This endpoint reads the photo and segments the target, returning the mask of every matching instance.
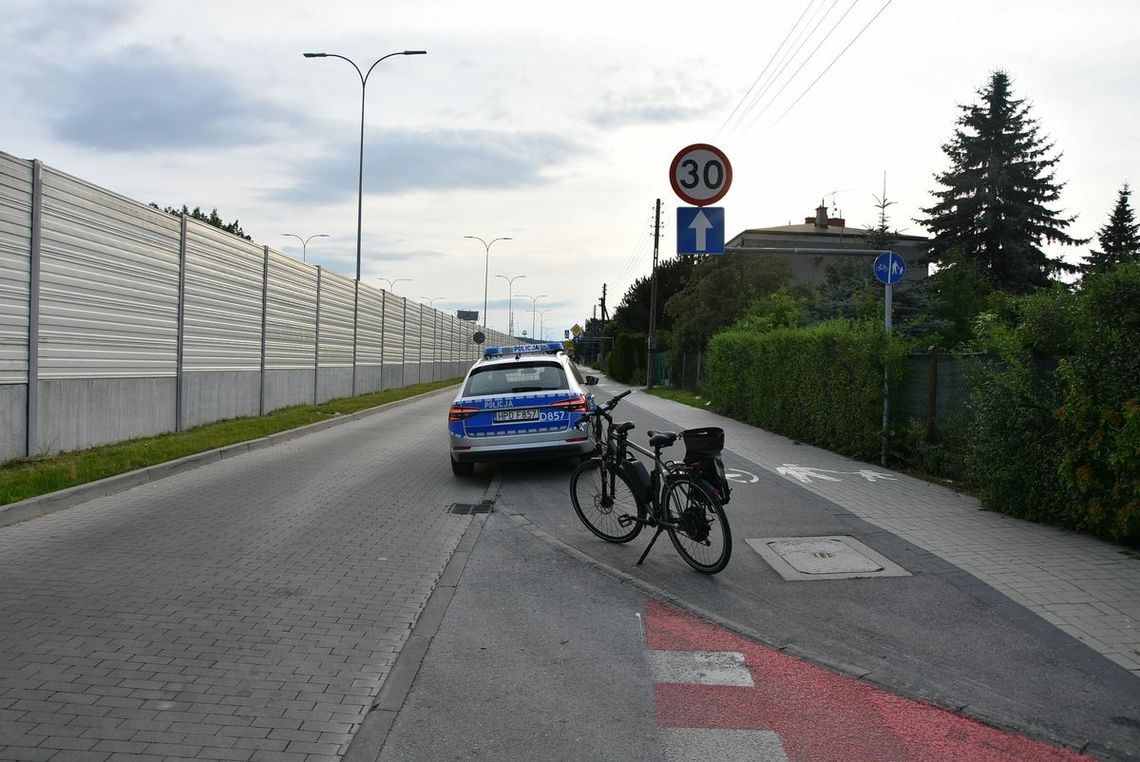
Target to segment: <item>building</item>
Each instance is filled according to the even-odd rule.
[[[731,251],[743,249],[867,249],[867,229],[847,227],[844,218],[828,216],[827,206],[821,204],[817,209],[814,217],[806,217],[803,224],[798,224],[745,230],[726,242],[726,250]],[[826,254],[815,252],[800,252],[788,251],[787,253],[765,252],[790,261],[792,268],[792,283],[822,283],[826,277],[827,267],[834,262],[837,256],[864,258],[870,274],[875,255]],[[926,236],[899,235],[891,249],[902,256],[908,267],[904,280],[910,282],[927,277],[927,266],[918,264],[926,254],[929,246],[929,240]]]

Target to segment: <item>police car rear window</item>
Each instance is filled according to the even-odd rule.
[[[557,364],[537,362],[521,362],[502,366],[490,365],[474,369],[468,379],[463,392],[463,396],[472,396],[562,390],[568,389],[566,374],[561,366]]]

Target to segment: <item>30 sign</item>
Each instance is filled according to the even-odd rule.
[[[706,206],[718,201],[728,192],[732,179],[732,168],[727,156],[719,149],[709,144],[697,143],[682,149],[674,158],[670,167],[670,180],[674,191],[684,201],[695,206]]]

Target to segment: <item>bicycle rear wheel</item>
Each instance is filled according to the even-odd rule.
[[[624,515],[635,517],[646,514],[642,504],[623,473],[614,470],[596,458],[580,464],[571,476],[570,485],[571,498],[576,513],[585,526],[598,537],[609,542],[624,543],[634,539],[641,531],[642,525],[636,522],[624,527],[617,520]]]
[[[672,479],[665,496],[665,504],[668,521],[678,528],[668,530],[671,541],[678,552],[689,565],[698,571],[709,574],[718,573],[727,566],[732,550],[731,532],[721,503],[714,495],[712,488],[703,481],[681,476]]]

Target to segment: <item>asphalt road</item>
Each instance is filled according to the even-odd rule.
[[[882,753],[910,759],[905,745],[925,728],[943,727],[942,737],[991,749],[996,742],[981,725],[959,726],[963,716],[894,698],[922,699],[1040,740],[1123,760],[1140,748],[1136,679],[947,563],[861,521],[839,507],[734,455],[730,443],[725,462],[758,477],[737,486],[729,510],[736,543],[730,567],[713,578],[695,573],[661,540],[642,567],[633,566],[649,534],[624,547],[597,542],[578,522],[567,497],[570,462],[483,467],[473,479],[455,479],[446,463],[445,392],[0,530],[0,759],[377,759],[679,759],[732,740],[717,726],[695,737],[680,715],[757,719],[763,701],[795,707],[819,739],[848,731],[824,696],[841,696],[862,715],[861,729],[893,741]],[[744,539],[821,534],[853,535],[912,573],[898,578],[792,583],[780,578]],[[810,758],[813,740],[782,727],[780,740],[771,728],[736,727],[763,759]],[[669,677],[679,654],[693,654],[706,665],[691,680]],[[644,431],[672,426],[624,402],[620,409]],[[671,698],[677,685],[721,680],[698,700]],[[476,504],[491,494],[495,512],[474,517],[450,512],[453,504]],[[1005,758],[1038,759],[1040,748],[1015,746]],[[391,730],[373,734],[368,722],[389,713]],[[404,691],[390,707],[382,691],[402,682]],[[939,758],[986,758],[946,749]]]

